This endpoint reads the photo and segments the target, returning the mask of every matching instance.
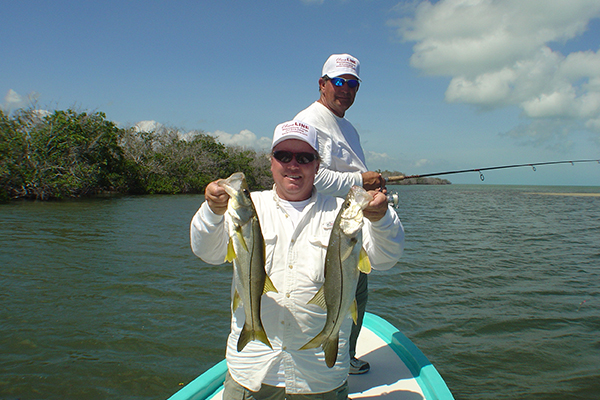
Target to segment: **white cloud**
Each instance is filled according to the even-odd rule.
[[[425,0],[416,7],[414,18],[405,18],[396,22],[399,33],[404,40],[417,42],[410,63],[415,67],[433,75],[465,75],[470,78],[492,70],[498,70],[530,57],[538,52],[540,48],[552,41],[566,41],[583,33],[589,20],[600,15],[600,3],[596,0],[544,0],[543,5],[537,0],[443,0],[433,4]]]
[[[415,161],[413,165],[416,168],[420,168],[426,166],[427,166],[430,164],[429,160],[425,159],[422,159]]]
[[[21,104],[25,101],[24,100],[19,94],[12,89],[11,90],[10,88],[5,97],[5,103],[8,105],[16,105]]]
[[[140,121],[135,124],[133,128],[135,132],[154,132],[162,128],[164,125],[156,121],[152,120],[147,120],[143,121]]]
[[[596,0],[483,0],[442,0],[433,4],[428,1],[420,2],[414,9],[413,15],[393,22],[403,40],[416,42],[410,64],[427,74],[452,77],[445,95],[447,102],[472,104],[484,108],[490,108],[516,105],[522,109],[524,116],[535,119],[546,118],[561,126],[555,133],[571,125],[563,119],[576,119],[581,126],[597,131],[600,109],[600,47],[598,39],[593,43],[596,48],[564,55],[551,48],[557,44],[564,44],[584,33],[590,20],[600,17],[600,3]]]
[[[208,134],[218,139],[218,141],[227,146],[235,146],[253,148],[257,150],[270,150],[271,139],[266,137],[257,138],[255,134],[249,130],[243,130],[237,134],[232,134],[222,131],[216,131]]]
[[[203,134],[211,136],[224,145],[229,146],[235,146],[254,149],[258,151],[269,151],[271,144],[271,138],[263,137],[257,138],[255,134],[249,130],[243,130],[237,134],[230,134],[226,132],[218,130],[214,132],[206,132],[194,130],[186,132],[182,132],[177,129],[171,129],[156,121],[152,120],[138,121],[133,128],[136,132],[155,132],[161,134],[176,132],[180,140],[191,141],[198,135]]]
[[[201,131],[194,130],[190,131],[182,133],[183,132],[178,132],[178,136],[180,140],[183,140],[188,142],[193,141],[196,136],[203,134],[203,132]]]
[[[22,96],[12,89],[9,89],[7,93],[4,98],[4,103],[2,104],[2,108],[9,109],[7,110],[22,108],[29,106],[29,105],[34,106],[40,94],[33,92],[26,96]]]
[[[51,115],[52,114],[50,111],[41,109],[37,109],[32,111],[35,116],[40,120],[41,120],[47,116]]]
[[[516,75],[514,71],[507,68],[501,70],[482,74],[471,80],[462,76],[454,77],[451,81],[446,92],[446,100],[450,102],[463,102],[482,105],[495,105],[507,103],[511,95],[511,89],[514,85],[516,79]]]
[[[591,119],[587,121],[586,122],[586,128],[595,132],[600,133],[600,118],[596,118],[598,119]]]
[[[376,164],[388,162],[392,160],[388,154],[386,153],[379,153],[372,151],[367,151],[365,155],[366,156],[366,160],[369,165],[372,164]]]

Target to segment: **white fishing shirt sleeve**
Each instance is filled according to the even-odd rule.
[[[321,159],[320,167],[314,184],[318,191],[324,194],[341,197],[345,197],[353,185],[362,186],[362,173],[367,172],[365,157],[360,142],[359,134],[350,122],[344,118],[338,117],[326,107],[317,101],[296,115],[294,119],[305,122],[316,128],[318,136],[319,152]]]
[[[295,229],[272,190],[260,192],[253,192],[252,197],[259,219],[265,242],[265,270],[279,293],[269,292],[261,297],[261,318],[273,350],[257,340],[249,342],[241,352],[237,352],[237,343],[245,318],[243,306],[232,312],[231,331],[228,337],[226,356],[229,371],[233,379],[243,386],[256,392],[263,383],[278,386],[285,386],[288,393],[319,393],[331,391],[344,383],[348,377],[349,357],[347,343],[353,320],[348,316],[341,327],[337,361],[333,368],[326,367],[322,348],[298,350],[320,332],[325,323],[326,312],[318,306],[307,303],[324,283],[324,262],[332,226],[343,199],[323,195],[314,191],[310,202],[305,208]],[[383,219],[373,224],[366,219],[363,228],[363,246],[368,254],[374,269],[387,269],[395,265],[402,252],[404,233],[401,223],[395,211],[390,207]],[[191,222],[191,245],[194,253],[209,264],[222,264],[227,250],[227,231],[228,217],[216,216],[204,202]],[[235,280],[232,284],[232,295],[235,285]]]

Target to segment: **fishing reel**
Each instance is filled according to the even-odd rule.
[[[388,192],[387,196],[387,200],[390,205],[395,209],[398,209],[399,207],[399,196],[397,192],[395,191],[391,192]]]

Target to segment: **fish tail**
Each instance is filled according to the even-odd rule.
[[[237,348],[237,352],[241,352],[246,345],[252,340],[254,335],[252,330],[248,324],[245,324],[242,330],[238,339]]]
[[[326,365],[330,368],[334,366],[337,359],[338,349],[339,334],[334,337],[327,340],[323,343],[323,349],[325,356]]]
[[[248,343],[253,340],[259,340],[270,348],[272,349],[272,346],[269,341],[265,331],[262,327],[254,330],[251,328],[249,324],[245,324],[240,334],[237,345],[237,351],[241,352]]]
[[[309,349],[316,348],[322,345],[325,340],[325,336],[322,332],[318,334],[298,350],[304,350]]]
[[[272,346],[263,327],[261,325],[259,328],[254,331],[254,339],[261,341],[263,343],[272,349]]]
[[[325,356],[325,360],[328,367],[331,368],[335,365],[337,358],[338,349],[339,333],[335,335],[335,337],[328,338],[321,332],[298,350],[302,350],[316,348],[322,346]]]

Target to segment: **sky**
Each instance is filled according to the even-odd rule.
[[[0,105],[6,113],[34,104],[38,109],[101,112],[121,127],[164,125],[186,132],[198,130],[216,137],[224,144],[267,150],[276,124],[289,120],[319,98],[318,81],[324,61],[333,53],[348,53],[360,59],[362,82],[354,104],[345,116],[357,128],[370,170],[387,170],[416,174],[565,160],[600,159],[600,2],[596,0],[450,0],[431,1],[361,0],[170,1],[142,0],[68,1],[0,0]],[[476,172],[444,176],[454,183],[487,184],[600,186],[600,164],[592,162],[543,166],[487,171],[483,183]]]

